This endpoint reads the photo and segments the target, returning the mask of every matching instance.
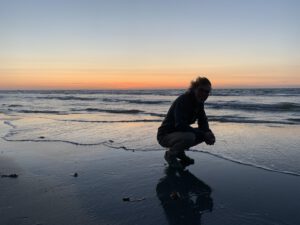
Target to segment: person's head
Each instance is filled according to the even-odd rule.
[[[205,77],[197,77],[196,80],[192,80],[189,89],[189,91],[193,92],[195,94],[197,101],[202,103],[205,102],[209,95],[212,87],[211,82]]]

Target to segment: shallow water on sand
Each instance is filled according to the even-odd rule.
[[[214,146],[208,146],[204,143],[189,149],[192,151],[205,153],[228,160],[269,170],[296,175],[300,175],[300,155],[299,151],[300,141],[296,134],[300,132],[300,126],[269,126],[257,124],[211,123],[211,127],[216,136],[217,140]],[[60,142],[64,142],[75,145],[90,146],[104,145],[114,149],[122,149],[132,151],[160,151],[165,150],[156,142],[156,132],[159,122],[141,122],[85,123],[70,121],[59,121],[55,119],[45,118],[36,118],[31,117],[14,120],[4,120],[6,126],[8,130],[2,137],[8,141]]]
[[[164,149],[156,142],[156,132],[171,103],[183,90],[133,90],[129,91],[119,90],[107,90],[97,91],[88,90],[84,91],[0,91],[0,121],[9,131],[3,131],[2,138],[9,141],[63,142],[75,145],[89,146],[94,145],[102,145],[134,151],[160,151]],[[300,175],[300,153],[299,149],[300,143],[299,135],[300,131],[300,89],[218,89],[213,91],[205,106],[211,128],[215,133],[218,142],[213,146],[207,146],[201,143],[190,150],[203,152],[214,156],[264,169],[296,175]]]

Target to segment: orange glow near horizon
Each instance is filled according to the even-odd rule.
[[[198,73],[192,70],[188,71],[183,70],[179,71],[165,70],[161,71],[157,70],[114,70],[89,70],[73,71],[69,70],[65,71],[53,70],[2,70],[1,74],[6,78],[1,78],[0,89],[148,89],[171,88],[185,88],[189,86],[190,82],[198,76],[205,76],[209,78],[213,84],[213,88],[227,88],[234,87],[238,88],[257,87],[293,87],[300,86],[300,81],[297,75],[291,76],[292,79],[286,79],[286,77],[279,75],[283,72],[279,71],[271,74],[264,73],[263,77],[259,72],[255,72],[255,76],[250,73],[243,72],[243,75],[236,75],[242,72],[226,71],[217,71],[209,72],[208,70],[202,73]]]
[[[0,85],[0,89],[148,89],[171,88],[185,88],[189,86],[190,82],[198,76],[205,76],[209,78],[213,84],[213,88],[227,88],[234,87],[238,88],[257,87],[300,87],[300,79],[298,75],[300,72],[299,68],[278,68],[268,73],[269,68],[257,68],[253,69],[245,68],[235,68],[217,67],[214,69],[208,66],[207,68],[191,69],[99,69],[45,69],[1,69],[0,74],[1,80]],[[289,73],[289,79],[283,75]]]

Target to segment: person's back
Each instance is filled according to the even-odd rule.
[[[159,143],[162,137],[169,133],[177,131],[185,131],[195,132],[197,131],[188,125],[190,125],[195,123],[197,119],[200,119],[199,125],[201,126],[203,131],[209,131],[208,123],[207,122],[207,118],[204,109],[204,104],[197,102],[194,95],[191,91],[187,91],[182,94],[174,100],[167,113],[166,116],[162,122],[161,126],[158,128],[157,137]]]
[[[208,121],[204,109],[204,103],[208,96],[212,86],[207,78],[198,77],[196,81],[192,81],[191,86],[186,92],[177,97],[168,110],[167,114],[157,132],[157,140],[160,145],[166,148],[170,148],[170,150],[166,152],[165,157],[170,166],[182,168],[182,165],[194,164],[194,160],[185,155],[184,150],[190,147],[198,144],[204,141],[208,144],[213,144],[215,140],[214,135],[209,128]],[[197,119],[198,128],[194,128],[189,125],[194,124]],[[181,159],[181,164],[177,162],[177,158]]]

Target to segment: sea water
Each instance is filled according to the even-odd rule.
[[[7,131],[1,137],[6,141],[43,142],[65,142],[70,144],[87,146],[92,145],[104,145],[112,149],[121,149],[133,151],[161,151],[165,150],[157,143],[156,136],[157,130],[173,101],[187,90],[181,89],[160,89],[148,90],[64,90],[0,91],[0,121],[7,127]],[[268,170],[293,175],[300,175],[300,88],[294,88],[276,89],[214,89],[204,106],[210,123],[210,127],[215,133],[217,140],[215,146],[208,146],[204,143],[189,149],[193,151],[208,154],[235,162]]]

